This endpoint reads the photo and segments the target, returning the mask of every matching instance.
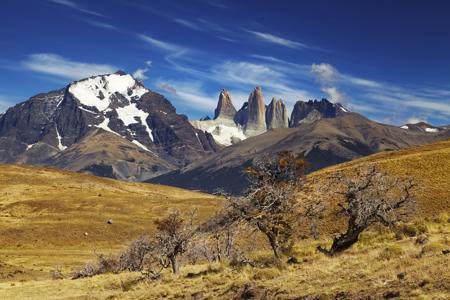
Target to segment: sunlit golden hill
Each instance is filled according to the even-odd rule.
[[[341,164],[330,167],[316,172],[311,176],[323,177],[337,171],[341,171],[350,176],[356,168],[364,168],[370,166],[375,166],[391,175],[412,177],[418,185],[418,189],[416,190],[418,209],[418,215],[430,217],[434,216],[442,212],[450,212],[450,140],[447,140],[412,148],[395,151],[386,151]]]
[[[199,218],[204,218],[217,208],[218,200],[210,195],[159,185],[132,183],[48,168],[40,168],[12,165],[0,165],[0,265],[0,279],[7,279],[9,275],[7,264],[12,271],[23,268],[26,275],[33,274],[48,274],[49,268],[57,265],[74,266],[92,256],[94,250],[103,252],[117,249],[140,235],[152,232],[154,219],[163,215],[170,209],[185,211],[197,206]],[[14,273],[14,277],[23,273]]]

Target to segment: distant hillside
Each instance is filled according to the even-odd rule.
[[[242,170],[247,166],[251,164],[254,158],[269,154],[273,154],[285,150],[290,150],[304,155],[309,164],[310,172],[333,165],[362,157],[382,151],[396,150],[425,144],[449,138],[450,134],[449,129],[434,133],[406,130],[393,126],[377,123],[355,113],[348,113],[334,118],[326,118],[310,123],[303,123],[294,128],[277,128],[225,148],[210,157],[197,161],[178,171],[153,178],[149,181],[186,188],[211,192],[218,188],[222,188],[233,193],[240,193],[245,189],[247,182]]]

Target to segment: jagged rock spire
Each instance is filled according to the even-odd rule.
[[[227,90],[222,90],[219,96],[219,99],[218,104],[215,110],[214,119],[220,118],[233,120],[237,112],[232,102],[231,98]]]
[[[245,130],[246,134],[251,135],[256,135],[264,132],[266,129],[265,113],[266,109],[263,96],[262,91],[260,87],[256,87],[250,95],[248,99],[248,118],[247,122],[245,126]]]
[[[288,121],[288,113],[285,105],[281,99],[277,99],[273,97],[271,102],[267,108],[266,115],[266,119],[267,129],[278,128],[286,128],[289,126]]]

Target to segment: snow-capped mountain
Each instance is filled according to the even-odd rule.
[[[111,177],[134,180],[144,180],[187,164],[219,149],[211,135],[191,126],[186,116],[177,114],[175,109],[166,98],[147,89],[130,75],[120,71],[113,74],[100,75],[73,82],[61,90],[37,95],[9,109],[0,118],[0,162],[5,163],[25,162],[24,163],[56,166],[78,171],[84,171],[96,174],[106,172]],[[102,143],[106,135],[110,143]]]
[[[423,132],[432,133],[437,133],[441,131],[446,129],[447,128],[436,127],[424,122],[417,122],[419,123],[410,124],[406,124],[399,127],[406,130],[407,130]]]

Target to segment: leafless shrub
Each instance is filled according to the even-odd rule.
[[[99,254],[94,251],[97,257],[97,261],[93,262],[88,262],[81,268],[73,272],[72,279],[76,279],[90,277],[101,274],[108,273],[118,273],[123,270],[120,267],[120,262],[119,257],[112,254],[107,255],[103,254]]]
[[[57,266],[55,269],[50,271],[50,275],[53,280],[57,280],[65,278],[64,277],[64,275],[61,269],[61,267]]]
[[[150,254],[153,249],[150,238],[146,236],[142,236],[137,239],[131,242],[127,249],[120,255],[120,270],[137,271],[142,271],[145,266],[146,260]]]
[[[164,218],[155,221],[157,228],[157,233],[155,237],[155,254],[154,260],[160,262],[163,266],[167,265],[166,261],[167,259],[172,269],[173,273],[178,273],[179,269],[179,257],[186,251],[189,244],[196,232],[196,229],[193,223],[196,215],[195,212],[192,212],[189,221],[183,218],[178,211],[173,211]]]
[[[91,277],[100,274],[99,271],[97,264],[94,263],[94,262],[91,262],[87,263],[81,268],[73,272],[72,279],[78,279],[82,278]]]
[[[336,187],[340,186],[344,186],[344,198],[343,202],[339,204],[340,209],[340,213],[347,217],[347,228],[346,232],[335,238],[330,249],[325,249],[318,246],[318,250],[328,255],[333,255],[349,248],[358,241],[360,234],[373,224],[378,223],[389,227],[393,227],[397,221],[403,220],[408,214],[413,207],[414,199],[412,191],[416,184],[410,179],[403,179],[380,172],[374,166],[364,170],[357,170],[356,179],[349,179],[339,173],[334,177],[333,183]]]
[[[239,230],[238,226],[231,225],[225,228],[221,227],[212,227],[204,224],[202,231],[198,233],[192,243],[192,245],[186,253],[186,256],[192,265],[199,261],[203,261],[205,260],[210,263],[215,262],[219,262],[225,259],[230,259],[236,247],[235,243]]]

